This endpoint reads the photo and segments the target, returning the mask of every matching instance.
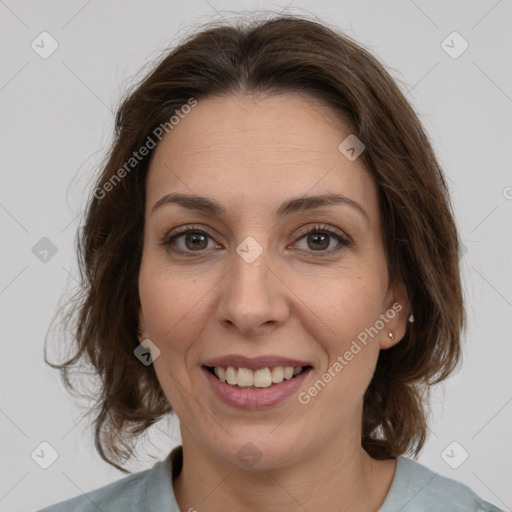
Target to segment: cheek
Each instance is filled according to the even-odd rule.
[[[139,292],[141,304],[144,315],[146,329],[154,343],[166,350],[179,351],[185,348],[187,342],[199,328],[197,320],[202,315],[201,310],[205,303],[200,300],[208,291],[208,284],[205,279],[197,279],[188,275],[185,271],[178,271],[160,263],[154,258],[149,257],[142,261],[139,277]]]
[[[378,320],[381,312],[382,296],[371,281],[360,276],[325,284],[321,298],[317,296],[310,298],[306,305],[310,310],[308,317],[312,320],[307,329],[315,329],[317,342],[321,347],[325,355],[321,369],[305,390],[299,397],[299,402],[310,407],[311,418],[329,416],[336,425],[341,425],[361,405],[365,392],[371,381],[379,353],[379,335],[369,335],[368,331]],[[318,329],[319,325],[325,326],[319,333]]]
[[[160,356],[154,360],[154,368],[163,391],[168,401],[180,417],[187,417],[189,405],[187,395],[183,393],[183,387],[191,390],[192,384],[190,374],[192,362],[196,356],[193,341],[198,337],[202,326],[199,318],[209,318],[201,309],[205,305],[201,298],[207,293],[207,286],[204,280],[193,277],[182,271],[178,271],[163,263],[153,255],[146,255],[141,264],[139,276],[139,293],[142,310],[144,314],[145,329],[150,339],[160,349]]]
[[[360,332],[374,324],[382,311],[383,295],[382,287],[374,275],[352,272],[349,274],[329,279],[320,279],[321,286],[306,285],[301,294],[307,312],[308,308],[310,312],[306,317],[311,319],[311,328],[320,329],[330,341],[330,346],[342,348],[350,338],[355,338]]]
[[[342,279],[323,281],[322,294],[311,294],[305,304],[310,310],[308,317],[312,321],[308,327],[312,333],[316,332],[316,340],[322,347],[327,359],[323,364],[322,373],[319,378],[329,382],[329,391],[325,395],[324,400],[331,404],[341,415],[343,410],[349,410],[359,403],[370,382],[379,355],[379,337],[383,334],[373,329],[382,312],[382,288],[373,275],[365,274],[355,274]],[[318,331],[319,325],[324,327]]]

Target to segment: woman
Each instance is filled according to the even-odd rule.
[[[152,468],[45,510],[272,511],[357,511],[498,510],[460,483],[444,478],[402,455],[417,455],[425,442],[427,428],[424,398],[430,386],[446,378],[458,364],[464,318],[458,262],[458,239],[443,174],[419,120],[387,72],[365,49],[323,25],[300,17],[279,17],[247,26],[219,26],[202,30],[167,55],[125,100],[116,117],[116,137],[108,161],[91,196],[79,249],[86,293],[76,301],[76,356],[59,366],[64,375],[79,359],[88,361],[101,378],[102,392],[97,402],[95,442],[101,457],[117,468],[133,454],[133,442],[149,426],[173,410],[179,418],[182,444]]]

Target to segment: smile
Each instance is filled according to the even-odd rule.
[[[238,367],[229,366],[225,367],[221,366],[214,367],[207,367],[208,371],[217,377],[222,383],[226,383],[231,386],[237,387],[242,389],[267,388],[293,378],[300,374],[310,366],[283,366],[267,367],[254,370],[243,367]]]
[[[252,410],[273,407],[283,402],[288,398],[298,393],[313,370],[313,366],[309,362],[278,356],[263,356],[252,358],[239,355],[231,355],[214,358],[204,361],[201,367],[213,396],[232,408]]]

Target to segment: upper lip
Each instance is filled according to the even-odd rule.
[[[291,366],[296,367],[311,366],[311,363],[285,357],[271,355],[267,355],[256,357],[248,357],[241,355],[234,354],[209,359],[203,363],[204,366],[213,367],[226,367],[230,366],[240,368],[245,368],[253,370],[261,369],[266,367]]]

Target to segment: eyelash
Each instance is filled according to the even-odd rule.
[[[336,248],[327,251],[323,250],[319,251],[308,251],[311,252],[310,258],[319,258],[326,257],[323,255],[331,255],[347,247],[352,246],[352,243],[347,236],[339,232],[326,227],[325,225],[320,224],[311,227],[300,236],[297,240],[298,241],[307,236],[313,234],[326,234],[335,238],[340,243]],[[161,244],[174,253],[182,255],[186,257],[197,257],[197,253],[205,252],[204,250],[196,251],[184,251],[180,249],[175,249],[171,247],[175,240],[181,236],[192,233],[205,235],[213,239],[213,238],[209,229],[200,229],[193,225],[186,225],[177,229],[177,231],[170,236],[166,237]]]

